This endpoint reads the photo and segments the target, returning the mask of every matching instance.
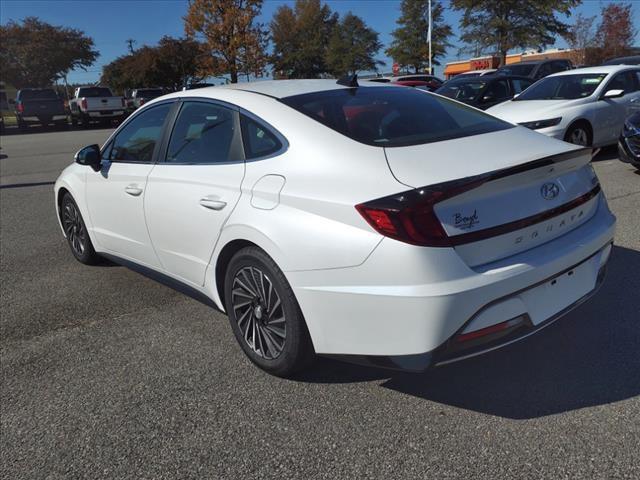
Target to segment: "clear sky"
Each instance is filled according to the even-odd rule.
[[[0,24],[12,20],[19,20],[29,16],[35,16],[51,24],[68,26],[80,29],[93,38],[96,46],[101,54],[96,63],[86,71],[77,71],[70,74],[68,78],[71,83],[95,82],[99,79],[101,67],[127,51],[126,40],[132,37],[138,46],[145,44],[154,45],[163,35],[180,36],[184,35],[182,18],[186,12],[187,0],[0,0]],[[391,32],[396,26],[395,22],[399,15],[399,0],[325,0],[333,10],[341,14],[351,11],[361,17],[380,34],[380,40],[386,48],[391,41]],[[268,23],[278,6],[284,4],[293,5],[294,0],[265,0],[260,22]],[[589,15],[599,15],[600,9],[608,1],[600,0],[587,0],[574,11]],[[458,23],[460,14],[447,9],[445,19],[453,28],[455,34],[459,33]],[[453,37],[452,42],[456,47],[451,48],[441,64],[458,59],[458,39]],[[639,4],[634,7],[634,24],[640,27],[640,2],[632,1]],[[392,61],[384,55],[383,48],[378,57],[388,64],[383,70],[390,71]],[[556,46],[561,47],[566,46],[561,39]],[[436,67],[436,73],[441,74],[443,67]],[[636,38],[636,44],[640,43],[640,38]]]

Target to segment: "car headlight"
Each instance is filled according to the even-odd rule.
[[[624,121],[623,132],[623,136],[625,137],[629,137],[640,134],[640,126],[632,124],[629,120]]]
[[[550,127],[557,125],[562,121],[562,117],[555,118],[549,119],[527,122],[518,123],[518,124],[527,128],[535,130]]]

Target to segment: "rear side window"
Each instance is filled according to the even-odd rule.
[[[371,145],[383,147],[393,147],[423,144],[464,137],[513,128],[513,126],[494,117],[458,103],[420,90],[398,87],[384,87],[362,87],[355,89],[341,89],[287,97],[281,100],[287,105],[354,140]]]
[[[147,98],[155,98],[162,95],[163,93],[164,92],[160,89],[146,89],[144,90],[137,90],[136,95],[136,97]]]
[[[87,98],[96,97],[111,97],[112,93],[109,88],[101,87],[84,87],[79,89],[78,93],[78,97],[89,97]]]
[[[268,156],[282,149],[283,145],[276,135],[267,128],[249,117],[242,115],[241,120],[245,153],[246,159],[253,159]]]
[[[238,146],[236,120],[236,112],[228,108],[217,104],[201,102],[184,102],[174,126],[168,148],[166,162],[170,163],[193,164],[207,164],[222,163],[243,160]]]
[[[484,93],[483,98],[485,98],[489,101],[496,101],[509,98],[511,96],[509,90],[508,81],[504,79],[500,79],[495,81],[488,86]]]
[[[156,145],[159,141],[162,133],[163,126],[171,105],[165,104],[150,108],[137,115],[120,130],[115,138],[110,154],[111,161],[132,162],[151,162],[153,158],[153,153]]]

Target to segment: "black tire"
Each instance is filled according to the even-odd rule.
[[[65,193],[61,202],[60,209],[60,214],[61,220],[70,249],[75,258],[80,262],[87,265],[94,265],[100,262],[101,258],[95,251],[79,209],[71,194]]]
[[[591,147],[593,140],[593,134],[592,129],[589,123],[585,121],[577,121],[568,128],[564,138],[566,142],[587,147]]]
[[[306,367],[313,361],[315,354],[305,321],[293,291],[282,272],[273,260],[262,250],[256,247],[246,247],[236,253],[232,258],[225,274],[225,304],[232,329],[240,346],[251,361],[270,374],[282,377],[288,377]]]

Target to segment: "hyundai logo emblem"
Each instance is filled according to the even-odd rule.
[[[551,200],[557,197],[559,193],[559,188],[557,184],[552,182],[542,184],[541,190],[541,194],[543,198],[547,200]]]

